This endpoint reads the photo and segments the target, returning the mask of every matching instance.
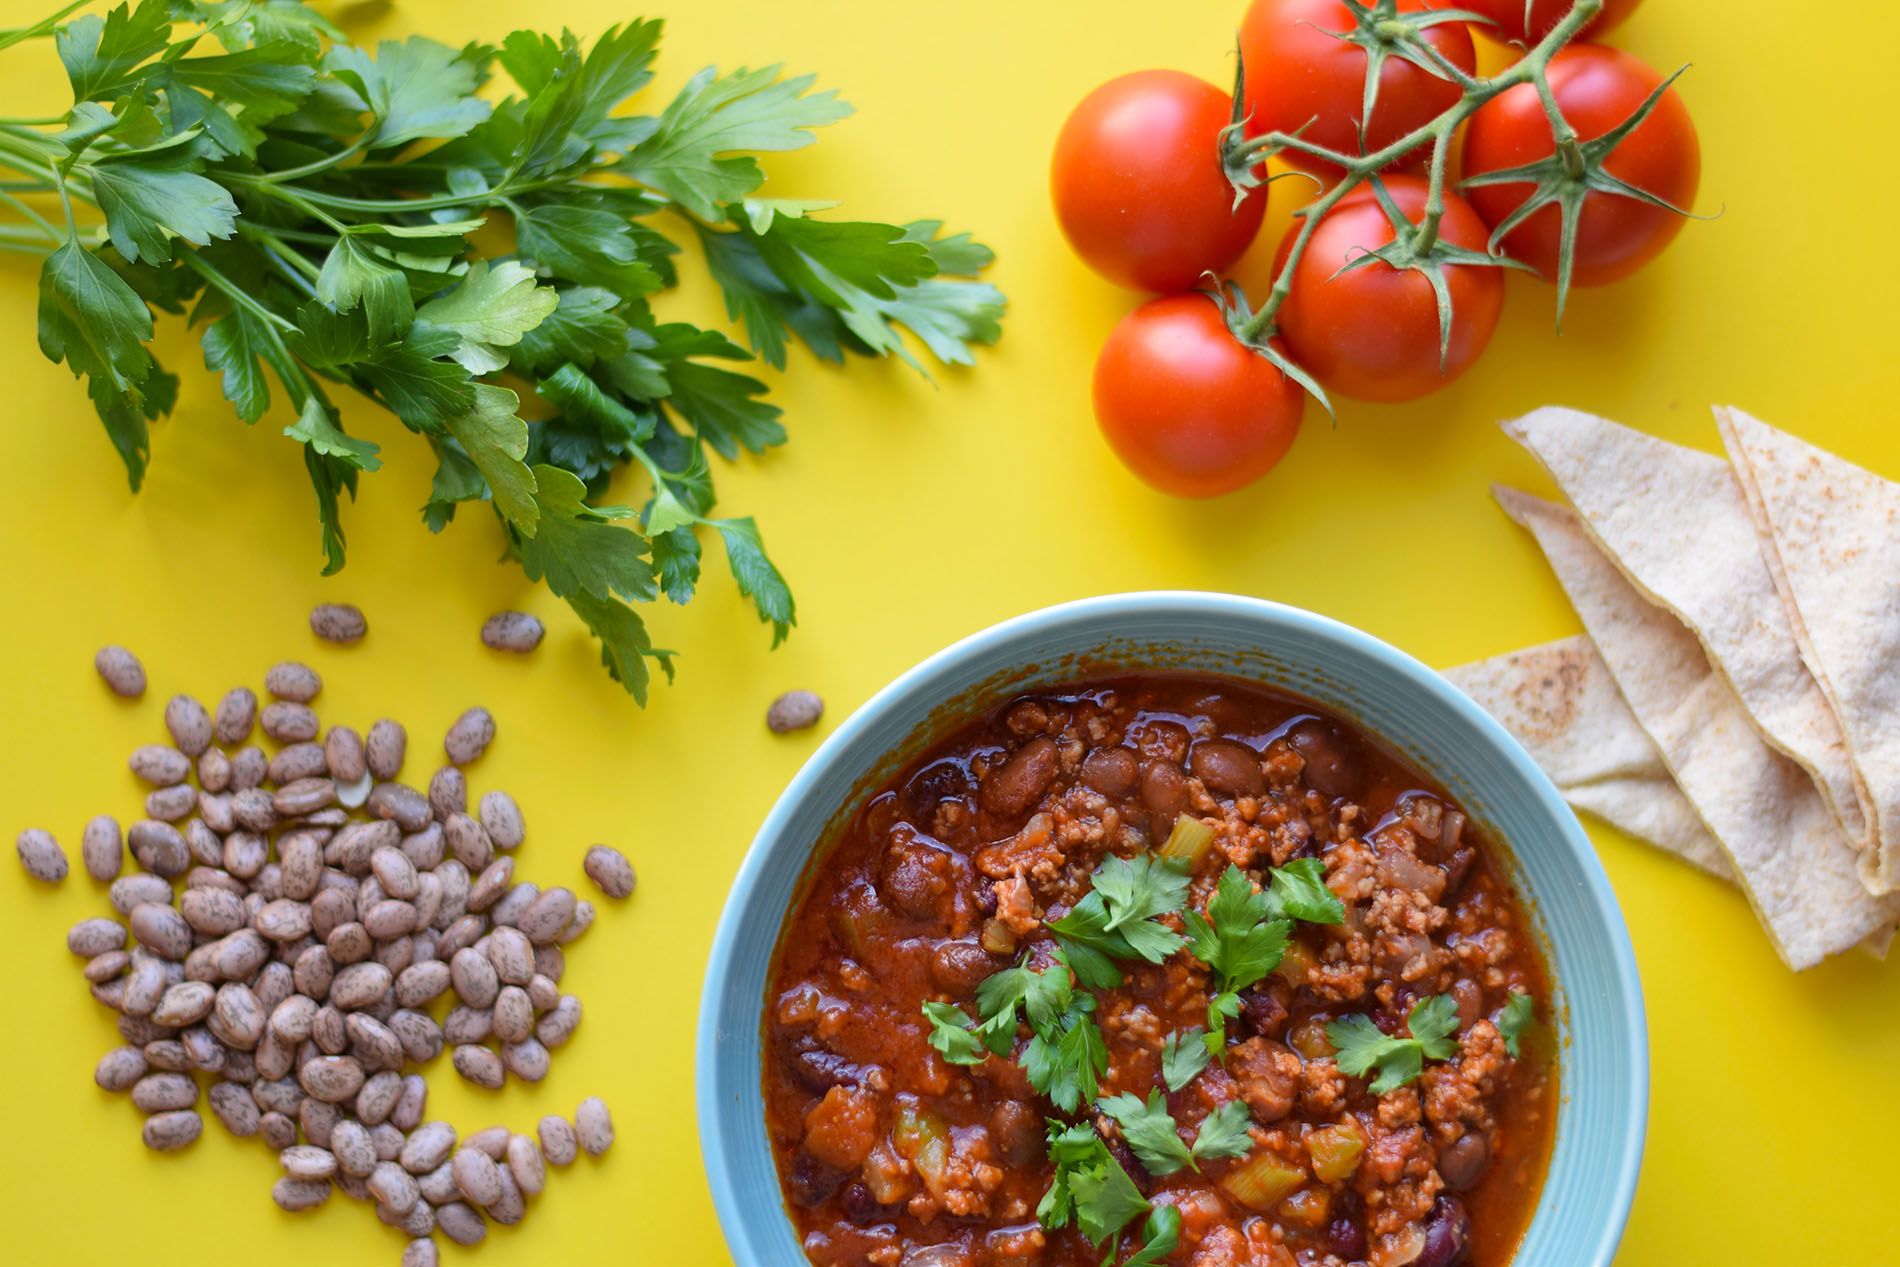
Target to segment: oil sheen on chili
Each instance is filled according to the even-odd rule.
[[[821,856],[781,934],[765,1014],[766,1119],[788,1208],[809,1259],[823,1267],[1092,1267],[1141,1252],[1145,1214],[1172,1205],[1180,1215],[1175,1247],[1147,1260],[1196,1267],[1501,1267],[1511,1259],[1535,1204],[1549,1154],[1557,1097],[1545,971],[1525,913],[1477,829],[1439,789],[1372,739],[1307,702],[1224,677],[1158,674],[1087,681],[1014,699],[929,749],[874,795]],[[1067,1113],[1034,1086],[1023,1059],[1035,1033],[1024,1014],[998,1038],[1010,1051],[953,1064],[931,1046],[925,1003],[953,1004],[978,1023],[978,984],[1005,968],[1066,972],[1050,927],[1086,897],[1104,860],[1170,857],[1190,874],[1181,908],[1154,921],[1180,933],[1235,866],[1253,889],[1271,890],[1272,869],[1316,858],[1341,914],[1337,924],[1295,921],[1278,967],[1242,990],[1213,1060],[1174,1091],[1163,1076],[1163,1044],[1193,1045],[1220,982],[1189,946],[1158,962],[1119,960],[1120,988],[1086,988],[1107,1054],[1097,1093]],[[1037,1211],[1055,1176],[1050,1134],[1091,1127],[1149,1206],[1098,1246],[1075,1224],[1046,1228]],[[1250,1120],[1227,1156],[1152,1174],[1100,1100],[1158,1092],[1185,1148],[1209,1116],[1238,1101]],[[1356,1016],[1403,1040],[1415,1006],[1438,995],[1449,1034],[1415,1077],[1375,1095],[1376,1070],[1349,1076],[1327,1028]],[[1514,1025],[1506,1011],[1514,993],[1529,996],[1534,1020]],[[1212,832],[1175,830],[1184,815]]]

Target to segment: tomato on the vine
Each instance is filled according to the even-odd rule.
[[[1428,123],[1459,101],[1459,85],[1398,56],[1387,56],[1381,68],[1378,94],[1361,149],[1359,130],[1368,65],[1367,49],[1339,37],[1356,29],[1355,17],[1342,0],[1254,0],[1242,20],[1238,40],[1244,69],[1248,135],[1298,131],[1304,139],[1345,154],[1373,153]],[[1465,23],[1450,21],[1424,27],[1423,39],[1468,75],[1475,69],[1475,51]],[[1324,175],[1336,170],[1330,164],[1290,149],[1280,156],[1290,163]],[[1423,0],[1399,0],[1397,10],[1402,16],[1438,7]],[[1430,147],[1422,147],[1394,162],[1397,167],[1423,158]]]
[[[1501,42],[1522,44],[1527,47],[1547,36],[1573,7],[1573,0],[1508,0],[1443,0],[1439,7],[1464,9],[1491,19],[1493,25],[1473,24],[1472,30]],[[1603,9],[1581,27],[1574,39],[1598,38],[1621,24],[1638,8],[1642,0],[1604,0]]]
[[[1563,115],[1585,143],[1602,136],[1630,117],[1663,81],[1656,71],[1630,54],[1609,47],[1585,44],[1564,48],[1549,60],[1548,84]],[[1585,195],[1578,218],[1571,282],[1583,286],[1604,284],[1624,278],[1657,255],[1678,233],[1684,217],[1671,210],[1622,194],[1593,189]],[[1686,211],[1695,197],[1700,171],[1699,145],[1689,113],[1672,87],[1658,101],[1652,113],[1610,152],[1601,165],[1610,175]],[[1555,154],[1552,131],[1534,85],[1520,83],[1481,107],[1467,123],[1462,165],[1466,178],[1518,167]],[[1562,224],[1558,206],[1540,207],[1503,239],[1504,251],[1553,280],[1558,277]],[[1495,229],[1534,191],[1530,182],[1470,186],[1466,195],[1488,225]]]
[[[1219,159],[1219,132],[1231,122],[1231,95],[1214,85],[1180,71],[1160,69],[1125,74],[1096,88],[1075,107],[1058,136],[1052,164],[1052,194],[1058,222],[1073,249],[1089,266],[1108,279],[1135,289],[1177,291],[1199,284],[1205,272],[1222,273],[1245,252],[1258,230],[1267,202],[1265,186],[1249,192],[1238,208]]]
[[[1190,292],[1154,298],[1127,315],[1111,333],[1096,363],[1093,384],[1094,409],[1103,434],[1125,465],[1155,489],[1182,497],[1210,497],[1232,492],[1261,477],[1281,459],[1296,436],[1304,408],[1304,391],[1263,355],[1237,341],[1217,303],[1207,294]]]
[[[1449,332],[1441,363],[1441,323],[1432,281],[1419,270],[1396,268],[1380,258],[1340,272],[1357,257],[1395,241],[1395,228],[1370,186],[1361,186],[1344,197],[1319,223],[1294,270],[1289,295],[1275,316],[1278,330],[1294,360],[1330,390],[1361,400],[1391,402],[1415,399],[1451,382],[1480,356],[1495,329],[1505,295],[1502,268],[1483,264],[1440,263],[1451,304]],[[1465,200],[1447,192],[1437,236],[1450,245],[1483,252],[1487,238],[1486,227]],[[1404,219],[1416,226],[1422,221],[1429,185],[1419,176],[1395,174],[1381,178]],[[1284,263],[1291,246],[1291,237],[1281,245],[1275,274]]]

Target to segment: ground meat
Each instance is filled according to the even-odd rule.
[[[1501,1076],[1509,1058],[1495,1024],[1482,1019],[1461,1034],[1459,1055],[1452,1061],[1430,1066],[1419,1080],[1424,1094],[1424,1112],[1441,1142],[1452,1142],[1469,1129],[1488,1130],[1494,1122],[1487,1103],[1495,1094]]]
[[[1291,1110],[1300,1091],[1302,1070],[1300,1057],[1284,1044],[1271,1039],[1255,1037],[1233,1047],[1229,1053],[1229,1068],[1256,1122],[1265,1123],[1277,1121]]]
[[[1055,839],[1056,821],[1050,813],[1040,812],[1031,817],[1021,830],[1008,838],[980,849],[974,859],[977,870],[991,878],[1024,877],[1043,884],[1054,882],[1066,859]]]
[[[1328,1119],[1334,1116],[1347,1099],[1349,1087],[1346,1075],[1339,1070],[1335,1061],[1329,1058],[1306,1062],[1302,1070],[1300,1092],[1300,1105],[1302,1112],[1316,1119]]]
[[[1018,876],[995,881],[993,888],[995,903],[995,915],[1013,932],[1020,936],[1030,934],[1041,926],[1041,919],[1036,915],[1033,894],[1027,882]]]
[[[868,1092],[852,1087],[834,1086],[806,1116],[805,1149],[817,1159],[841,1170],[852,1170],[861,1164],[877,1141],[878,1100]]]

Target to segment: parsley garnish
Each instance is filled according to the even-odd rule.
[[[1420,1000],[1412,1007],[1408,1020],[1409,1038],[1388,1037],[1364,1014],[1355,1014],[1330,1023],[1325,1030],[1337,1052],[1337,1067],[1349,1074],[1360,1076],[1376,1068],[1379,1074],[1369,1086],[1373,1094],[1383,1094],[1419,1077],[1425,1059],[1445,1059],[1455,1054],[1459,1046],[1453,1037],[1459,1025],[1455,1000],[1447,993]]]
[[[1302,858],[1291,861],[1283,868],[1272,869],[1269,876],[1271,898],[1275,906],[1276,917],[1327,925],[1340,925],[1344,918],[1344,904],[1324,883],[1324,864],[1319,858]]]
[[[1163,1080],[1170,1091],[1179,1091],[1195,1078],[1206,1066],[1211,1058],[1204,1041],[1204,1031],[1198,1026],[1187,1030],[1170,1033],[1163,1044],[1161,1060]]]
[[[1068,1113],[1096,1095],[1100,1077],[1107,1069],[1107,1046],[1093,1015],[1097,1003],[1091,994],[1075,993],[1064,1012],[1048,1026],[1037,1030],[1022,1054],[1022,1066],[1032,1086]]]
[[[1151,1091],[1146,1101],[1127,1093],[1101,1099],[1096,1106],[1119,1125],[1124,1139],[1144,1167],[1156,1177],[1164,1177],[1204,1160],[1244,1156],[1253,1146],[1248,1130],[1251,1119],[1244,1101],[1228,1101],[1202,1120],[1192,1147],[1184,1142],[1159,1090]]]
[[[1121,1267],[1159,1267],[1178,1245],[1181,1217],[1178,1209],[1170,1204],[1152,1208],[1143,1230],[1144,1243],[1137,1252],[1123,1263]]]
[[[56,196],[65,215],[53,220],[6,193],[0,243],[40,257],[39,347],[80,377],[136,491],[150,459],[150,424],[173,411],[180,383],[154,360],[154,311],[186,313],[236,415],[253,423],[279,403],[313,489],[326,575],[345,565],[344,502],[387,456],[346,430],[342,387],[388,409],[436,459],[423,522],[439,533],[463,506],[486,507],[500,520],[503,553],[567,604],[600,641],[603,665],[642,703],[654,663],[670,676],[673,653],[652,646],[638,605],[693,598],[706,544],[717,541],[739,591],[779,642],[796,621],[793,597],[750,517],[717,515],[709,453],[731,460],[787,439],[763,381],[728,366],[758,358],[782,370],[793,341],[834,362],[851,354],[963,364],[1000,334],[1003,295],[974,277],[992,261],[987,248],[930,220],[893,224],[825,218],[829,203],[760,198],[760,154],[801,148],[851,111],[835,94],[774,67],[698,73],[668,102],[626,109],[650,83],[662,23],[634,20],[591,41],[518,29],[493,46],[411,38],[360,48],[317,10],[292,0],[128,0],[104,14],[60,12],[0,35],[0,45],[45,35],[72,88],[72,108],[49,122],[0,120],[0,175],[9,191]],[[658,319],[654,296],[679,285],[678,237],[693,237],[750,351],[718,332]],[[602,505],[630,467],[645,504]]]
[[[1095,1096],[1107,1064],[1106,1043],[1093,1015],[1097,1005],[1093,995],[1073,991],[1067,967],[1060,963],[1038,972],[1022,964],[990,975],[977,988],[978,1019],[973,1023],[963,1009],[947,1003],[925,1002],[922,1010],[932,1029],[926,1039],[949,1063],[968,1066],[979,1064],[990,1054],[1006,1056],[1015,1044],[1019,1007],[1034,1034],[1019,1058],[1031,1085],[1068,1113]]]
[[[1499,1018],[1498,1027],[1509,1055],[1515,1059],[1521,1055],[1520,1036],[1535,1023],[1533,998],[1528,993],[1512,990],[1509,995]]]
[[[1298,859],[1269,873],[1269,889],[1256,892],[1244,872],[1232,864],[1223,874],[1204,914],[1189,912],[1186,917],[1190,947],[1195,956],[1215,971],[1217,990],[1208,1007],[1208,1028],[1203,1040],[1210,1054],[1219,1057],[1225,1041],[1225,1021],[1239,1015],[1239,993],[1271,973],[1279,965],[1295,920],[1334,925],[1343,922],[1344,904],[1323,884],[1324,864],[1318,859]]]
[[[1211,1055],[1219,1056],[1225,1044],[1225,1021],[1239,1014],[1239,992],[1261,979],[1279,965],[1292,926],[1290,920],[1276,915],[1274,899],[1266,892],[1256,892],[1243,871],[1231,864],[1220,880],[1204,914],[1190,911],[1186,916],[1191,952],[1214,971],[1217,989],[1209,1005],[1205,1046]]]
[[[1036,1212],[1044,1228],[1055,1230],[1074,1223],[1090,1241],[1098,1246],[1121,1231],[1130,1221],[1150,1210],[1148,1202],[1089,1122],[1066,1127],[1052,1121],[1049,1126],[1048,1156],[1055,1166],[1055,1175]]]
[[[1139,959],[1158,964],[1182,947],[1187,939],[1153,918],[1178,911],[1186,897],[1189,878],[1183,870],[1148,854],[1129,860],[1110,855],[1093,874],[1091,890],[1065,916],[1048,924],[1080,982],[1094,988],[1118,988],[1124,981],[1113,960]]]

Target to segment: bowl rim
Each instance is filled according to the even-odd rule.
[[[723,987],[737,952],[741,921],[766,873],[770,841],[780,835],[802,801],[865,729],[898,699],[966,659],[984,657],[1043,623],[1109,619],[1134,609],[1171,607],[1186,615],[1215,613],[1298,627],[1400,670],[1432,698],[1484,733],[1525,778],[1584,873],[1584,887],[1609,943],[1598,947],[1631,1037],[1627,1046],[1628,1126],[1619,1155],[1597,1159],[1617,1171],[1608,1187],[1608,1214],[1591,1245],[1571,1245],[1578,1267],[1608,1267],[1627,1227],[1646,1143],[1650,1092],[1647,1022],[1641,982],[1627,926],[1603,865],[1576,815],[1541,768],[1499,722],[1430,666],[1386,641],[1335,618],[1272,600],[1212,591],[1144,590],[1086,597],[1030,610],[965,635],[910,667],[870,696],[818,745],[781,792],[751,840],[722,906],[703,978],[695,1048],[695,1101],[703,1167],[728,1251],[742,1267],[761,1262],[721,1129],[723,1101],[714,1075]]]

